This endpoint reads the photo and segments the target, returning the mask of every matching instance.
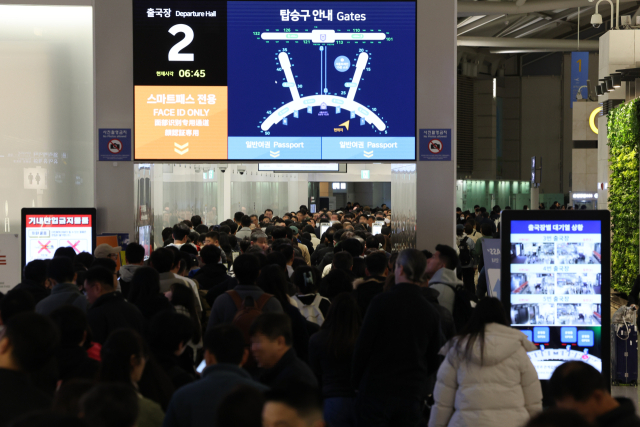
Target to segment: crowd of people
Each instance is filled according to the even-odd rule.
[[[129,242],[119,269],[119,248],[99,244],[92,255],[60,247],[51,260],[34,260],[25,266],[22,282],[0,298],[0,427],[78,426],[115,427],[272,427],[561,426],[640,426],[631,402],[610,397],[605,379],[593,367],[576,361],[558,367],[550,382],[555,408],[542,412],[542,387],[526,352],[535,349],[522,333],[510,327],[501,302],[480,292],[482,240],[499,235],[499,207],[490,213],[479,207],[474,215],[458,211],[457,245],[438,244],[433,252],[408,249],[396,253],[391,247],[391,210],[385,205],[375,209],[355,203],[335,212],[309,213],[305,207],[278,217],[269,209],[259,216],[240,213],[218,225],[205,225],[197,215],[162,231],[162,244],[147,257],[143,246]]]

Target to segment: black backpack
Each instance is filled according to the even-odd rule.
[[[466,266],[470,264],[472,260],[471,252],[467,243],[467,241],[469,237],[467,236],[460,242],[459,249],[459,257],[460,265],[462,266]]]
[[[471,298],[469,294],[462,285],[452,286],[454,285],[445,284],[453,290],[455,295],[452,315],[456,329],[459,333],[470,319],[474,309],[471,306]]]

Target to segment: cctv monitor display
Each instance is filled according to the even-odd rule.
[[[379,161],[416,159],[416,1],[258,1],[174,0],[133,0],[134,151],[136,160],[256,160],[283,161],[348,160]]]
[[[609,368],[609,228],[609,211],[504,211],[501,219],[502,249],[502,261],[501,282],[509,284],[502,287],[502,300],[508,312],[512,326],[522,331],[538,348],[528,354],[542,380],[548,380],[557,366],[567,361],[578,360],[590,364],[608,376]]]
[[[96,208],[22,208],[22,267],[34,259],[52,259],[57,248],[64,247],[72,247],[76,254],[83,252],[93,253],[96,243]]]

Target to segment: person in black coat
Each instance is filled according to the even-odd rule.
[[[388,268],[387,259],[385,253],[380,251],[370,255],[365,259],[366,271],[366,277],[362,279],[358,279],[354,281],[355,295],[361,313],[364,316],[372,299],[377,295],[383,292],[384,285],[388,274]]]
[[[264,313],[257,317],[251,327],[250,332],[253,354],[257,361],[259,367],[264,369],[258,381],[269,387],[285,386],[292,382],[302,382],[314,387],[318,386],[317,379],[307,364],[297,357],[296,353],[292,346],[292,333],[290,317],[283,313]]]
[[[176,390],[185,385],[194,381],[196,375],[192,360],[188,369],[184,369],[182,365],[183,362],[180,357],[186,348],[194,333],[194,327],[189,317],[173,312],[165,311],[154,316],[150,323],[148,341],[157,362],[171,380]]]
[[[137,307],[145,318],[148,321],[158,313],[165,311],[176,311],[171,303],[164,295],[160,293],[160,277],[158,272],[154,269],[150,267],[139,267],[135,272],[130,283],[130,289],[129,302]]]
[[[324,417],[326,422],[333,427],[346,427],[355,425],[354,411],[356,391],[351,382],[351,362],[354,348],[362,322],[359,307],[352,295],[344,293],[336,297],[319,332],[311,337],[309,344],[309,365],[321,384],[322,394],[324,401]]]
[[[87,313],[88,322],[92,332],[94,341],[103,345],[110,333],[119,328],[131,328],[143,335],[146,324],[145,318],[137,307],[125,300],[121,293],[115,291],[115,277],[110,271],[103,267],[94,267],[87,271],[85,282],[85,290],[88,300],[91,305]]]
[[[23,281],[13,288],[28,291],[33,296],[35,304],[50,295],[50,290],[46,288],[47,274],[47,266],[48,260],[33,260],[25,266],[23,274]]]
[[[41,315],[31,312],[19,313],[7,321],[0,342],[0,427],[6,427],[15,419],[30,412],[48,409],[51,403],[51,397],[37,388],[31,383],[29,375],[41,369],[52,360],[54,353],[59,341],[59,333],[51,320]]]
[[[331,227],[329,227],[326,232],[322,235],[321,239],[321,243],[315,248],[313,255],[311,255],[311,261],[312,265],[316,266],[320,264],[326,254],[333,252],[333,240],[335,229]]]
[[[99,373],[100,363],[88,356],[84,345],[90,338],[88,328],[87,315],[80,309],[70,305],[65,305],[53,311],[49,316],[58,327],[60,331],[61,335],[60,347],[57,349],[55,357],[58,369],[58,380],[65,382],[74,379],[81,379],[96,380]]]
[[[227,267],[220,262],[222,250],[214,245],[207,245],[202,248],[200,252],[200,256],[204,266],[197,271],[193,278],[199,283],[200,289],[209,291],[216,286],[229,279],[230,277],[227,273]]]
[[[440,337],[440,323],[436,309],[422,296],[420,289],[427,262],[424,254],[414,249],[406,249],[399,254],[395,270],[396,285],[392,289],[377,296],[371,301],[355,348],[352,367],[352,384],[360,391],[356,400],[356,417],[358,425],[392,425],[396,426],[417,425],[422,417],[422,404],[428,393],[428,376],[438,369],[440,360],[438,353],[443,343]]]

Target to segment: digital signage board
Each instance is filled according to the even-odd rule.
[[[539,348],[528,354],[541,380],[548,380],[557,366],[567,361],[577,360],[590,364],[609,378],[609,335],[610,311],[609,300],[610,219],[608,211],[503,211],[501,220],[502,252],[501,289],[503,302],[509,314],[511,326],[520,330]]]
[[[334,1],[197,1],[133,0],[134,46],[135,160],[267,160],[271,161],[312,160],[415,160],[416,98],[416,3],[375,1],[350,2]]]
[[[23,208],[21,213],[22,241],[22,263],[23,267],[31,261],[37,259],[52,259],[56,250],[61,247],[72,247],[77,254],[84,252],[93,253],[96,241],[96,208]]]

